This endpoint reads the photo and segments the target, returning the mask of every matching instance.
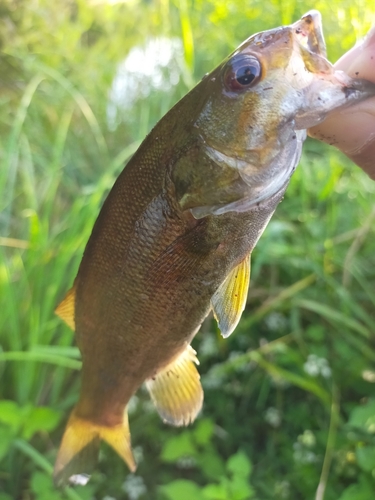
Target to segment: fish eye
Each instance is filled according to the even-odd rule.
[[[256,57],[248,55],[241,55],[230,60],[224,74],[224,83],[228,90],[233,91],[237,91],[246,90],[257,83],[261,76],[261,65],[259,61]]]

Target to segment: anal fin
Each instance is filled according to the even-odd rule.
[[[68,326],[75,332],[75,286],[73,286],[67,293],[64,298],[55,310],[56,315],[63,319]]]
[[[235,329],[240,319],[246,303],[250,278],[250,253],[241,263],[232,270],[212,297],[211,302],[215,319],[216,319],[222,335],[226,339]]]
[[[157,373],[155,377],[146,381],[147,388],[161,418],[168,423],[177,426],[187,425],[194,421],[202,406],[203,402],[203,391],[200,382],[200,377],[194,363],[199,364],[195,352],[189,344],[184,351],[167,366]]]

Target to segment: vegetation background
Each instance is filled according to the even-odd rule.
[[[51,471],[66,419],[78,395],[80,360],[72,333],[52,312],[72,283],[85,245],[102,202],[127,159],[159,118],[200,79],[246,38],[257,31],[291,23],[313,6],[299,0],[158,0],[107,1],[103,0],[0,0],[0,370],[0,499],[194,500],[262,500],[283,499],[368,500],[375,495],[375,184],[336,150],[311,140],[306,143],[303,158],[284,199],[254,252],[248,307],[236,332],[224,342],[211,319],[205,323],[194,344],[199,355],[206,402],[200,418],[188,429],[176,429],[163,425],[142,389],[130,403],[130,424],[139,470],[132,476],[112,450],[102,444],[99,465],[88,486],[57,491],[52,488]],[[373,0],[317,0],[313,5],[322,12],[329,57],[333,62],[369,29],[375,13]]]

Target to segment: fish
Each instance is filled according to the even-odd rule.
[[[202,408],[203,392],[197,367],[199,361],[191,343],[205,318],[212,310],[223,337],[228,337],[236,328],[245,306],[249,284],[251,253],[284,194],[299,160],[307,128],[320,123],[328,112],[374,95],[374,85],[336,71],[326,57],[321,18],[319,11],[310,11],[295,23],[255,34],[246,40],[215,69],[209,73],[156,124],[116,180],[100,211],[85,249],[73,286],[55,311],[74,331],[82,359],[82,381],[79,399],[68,420],[54,467],[54,484],[83,483],[95,467],[101,439],[107,442],[134,472],[136,465],[132,452],[127,410],[129,400],[142,384],[146,385],[157,411],[165,423],[183,427],[194,421]]]

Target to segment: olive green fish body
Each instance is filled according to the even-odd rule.
[[[104,424],[110,421],[122,421],[123,410],[128,400],[144,380],[151,377],[171,360],[189,343],[211,308],[211,297],[230,271],[250,253],[283,194],[286,185],[275,196],[244,213],[231,212],[218,216],[209,216],[196,220],[188,210],[182,210],[177,202],[172,176],[175,157],[168,158],[169,169],[151,160],[140,150],[120,176],[105,203],[86,248],[76,280],[76,323],[77,341],[83,356],[83,380],[81,402],[78,407],[78,415]],[[147,140],[152,142],[159,132],[156,128]],[[187,146],[184,158],[190,159]],[[92,362],[85,363],[86,358]]]
[[[163,420],[176,425],[185,425],[194,420],[202,406],[203,394],[195,364],[199,362],[190,344],[205,317],[212,310],[224,338],[233,332],[245,306],[250,273],[250,254],[280,201],[299,159],[306,128],[318,123],[331,110],[374,94],[374,87],[335,71],[326,59],[319,14],[313,10],[295,24],[253,35],[170,110],[146,138],[117,180],[103,206],[86,247],[74,286],[56,311],[75,331],[83,362],[80,400],[70,416],[57,459],[54,476],[57,484],[83,479],[78,473],[88,472],[94,467],[100,439],[107,441],[134,471],[135,465],[131,450],[126,407],[131,397],[144,382]]]

